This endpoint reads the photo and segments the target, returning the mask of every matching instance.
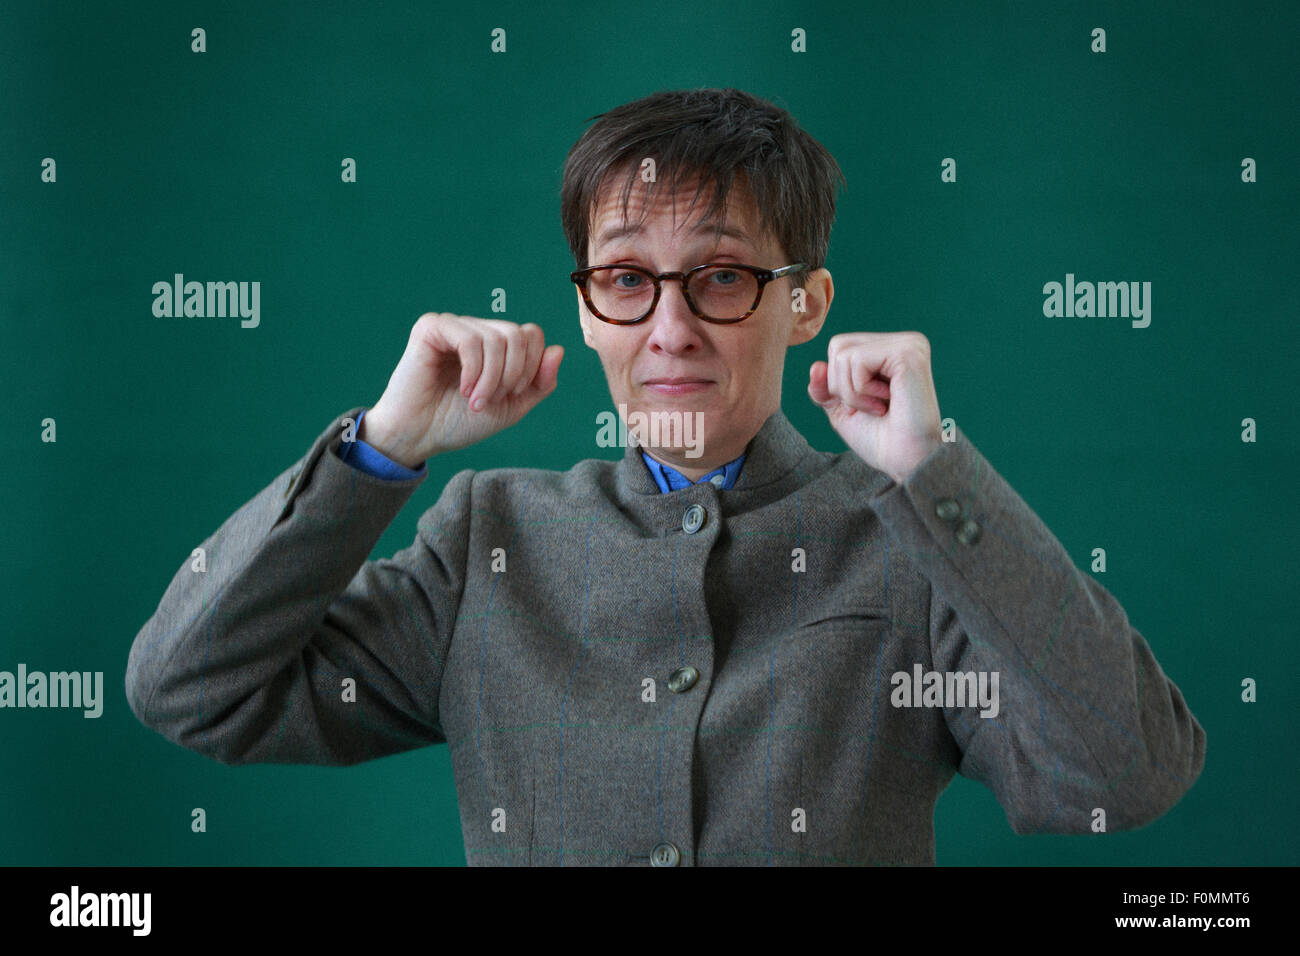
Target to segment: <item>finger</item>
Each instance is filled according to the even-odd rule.
[[[866,410],[854,387],[853,378],[853,366],[854,356],[851,349],[844,349],[839,352],[832,363],[833,385],[832,390],[841,403],[853,409]]]
[[[850,378],[855,394],[861,396],[871,395],[881,398],[889,398],[889,383],[883,377],[879,377],[879,371],[859,353],[851,354],[849,362]]]
[[[827,388],[830,392],[838,401],[841,395],[841,388],[839,380],[839,376],[841,371],[839,361],[839,354],[837,349],[828,356],[826,376],[827,384]]]
[[[810,380],[808,389],[810,397],[815,403],[824,408],[830,409],[840,404],[829,389],[827,382],[828,366],[826,362],[817,361],[810,368]]]
[[[829,374],[834,365],[818,362],[810,370],[809,394],[814,402],[830,412],[842,406],[882,417],[888,410],[888,403],[872,396],[837,395],[829,386]],[[883,384],[886,392],[888,387],[883,382],[870,387],[873,391]]]
[[[881,399],[888,400],[891,396],[891,383],[879,378],[872,378],[866,382],[863,394],[870,395]]]
[[[520,327],[526,350],[521,373],[511,395],[519,395],[526,391],[532,384],[537,375],[538,369],[544,350],[544,334],[541,328],[534,323],[527,323]]]
[[[473,385],[480,373],[483,363],[482,345],[479,337],[457,320],[443,320],[431,326],[431,346],[436,353],[451,353],[455,355],[460,365],[459,392],[469,400]]]
[[[889,397],[889,385],[883,381],[872,377],[875,370],[862,353],[849,352],[845,355],[846,369],[846,378],[852,389],[846,400],[849,405],[862,411],[872,411],[886,406],[882,399]]]
[[[484,362],[484,358],[481,339],[474,336],[467,336],[457,350],[462,365],[461,380],[461,392],[469,401],[473,387],[481,372]]]
[[[537,374],[530,386],[545,396],[556,388],[558,380],[558,370],[564,355],[564,346],[556,344],[550,346],[545,349]]]
[[[878,399],[867,397],[859,397],[860,410],[870,414],[882,416],[888,412],[889,408],[888,404]]]
[[[524,410],[522,415],[528,412],[555,389],[559,364],[563,356],[563,346],[553,345],[546,348],[542,356],[536,376],[519,399]]]
[[[512,325],[501,333],[505,344],[503,369],[499,385],[494,391],[491,401],[495,403],[501,401],[514,392],[524,367],[527,353],[526,344],[519,325]]]
[[[483,369],[476,382],[470,401],[470,407],[476,411],[486,407],[499,386],[505,361],[505,343],[500,333],[489,329],[482,329],[477,332],[482,343],[483,357]]]

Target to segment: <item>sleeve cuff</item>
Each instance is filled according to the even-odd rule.
[[[375,448],[358,438],[351,442],[341,442],[337,454],[340,459],[353,467],[374,477],[389,480],[407,480],[422,476],[427,470],[427,463],[422,463],[418,469],[411,469],[393,461]],[[366,411],[362,411],[356,422],[358,432]]]

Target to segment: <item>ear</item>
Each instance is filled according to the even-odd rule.
[[[798,295],[799,289],[792,288],[790,292],[790,306],[794,318],[787,345],[798,345],[811,340],[819,333],[826,319],[834,294],[833,282],[829,271],[823,267],[806,274],[802,296]]]
[[[579,315],[579,320],[583,333],[584,340],[587,346],[595,349],[593,338],[591,330],[593,317],[587,309],[580,289],[575,285]]]

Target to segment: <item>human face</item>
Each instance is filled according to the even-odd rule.
[[[577,289],[580,321],[586,343],[598,352],[614,402],[631,413],[679,412],[693,416],[701,427],[689,450],[678,433],[677,444],[645,448],[648,454],[694,480],[739,456],[768,417],[779,408],[786,347],[811,339],[821,326],[831,295],[829,272],[816,270],[808,283],[804,313],[793,310],[788,276],[768,283],[757,311],[739,323],[722,325],[702,321],[689,310],[679,281],[665,280],[654,312],[639,324],[621,326],[605,323],[591,314]],[[702,194],[686,221],[695,183],[683,183],[671,198],[664,189],[645,207],[644,191],[633,187],[624,221],[618,187],[608,184],[597,199],[588,246],[589,265],[630,264],[656,272],[684,271],[707,262],[733,262],[775,269],[790,263],[770,232],[759,236],[757,210],[741,179],[729,194],[723,233],[715,243],[712,220],[703,220],[709,197]]]

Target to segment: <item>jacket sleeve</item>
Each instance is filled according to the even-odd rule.
[[[439,725],[438,697],[442,672],[463,586],[472,471],[462,471],[450,481],[436,505],[421,517],[415,542],[388,560],[366,561],[377,540],[425,477],[392,481],[367,474],[337,457],[347,417],[355,421],[361,409],[353,409],[332,421],[302,458],[233,514],[184,561],[131,647],[124,681],[129,704],[139,720],[175,743],[225,763],[298,763],[347,765],[446,740]]]
[[[955,442],[942,444],[899,485],[892,484],[870,502],[895,539],[931,583],[929,631],[932,670],[941,673],[998,673],[997,715],[982,717],[994,708],[944,706],[946,724],[962,753],[959,772],[988,786],[996,795],[1015,833],[1092,833],[1103,809],[1106,831],[1137,828],[1153,821],[1175,804],[1201,774],[1206,734],[1116,599],[1091,577],[1077,569],[1060,542],[958,429]]]

